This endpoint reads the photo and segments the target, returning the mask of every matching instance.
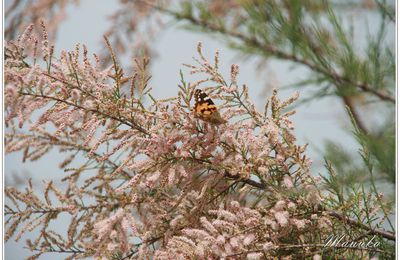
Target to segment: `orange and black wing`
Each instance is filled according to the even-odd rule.
[[[194,96],[195,100],[194,110],[196,114],[200,117],[206,117],[217,111],[217,108],[212,100],[208,96],[205,92],[199,89],[196,89]]]
[[[216,106],[209,96],[203,91],[197,88],[194,94],[195,104],[193,108],[194,113],[196,117],[208,122],[215,124],[227,123],[225,122],[227,121],[223,119],[217,110]]]

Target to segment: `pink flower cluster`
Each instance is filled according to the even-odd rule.
[[[25,195],[11,188],[6,192],[16,207],[22,202],[26,209],[19,212],[11,211],[15,221],[9,232],[9,238],[21,222],[17,217],[22,215],[26,220],[39,213],[48,214],[67,212],[72,216],[67,242],[58,241],[60,248],[75,250],[73,254],[83,257],[152,257],[156,259],[189,258],[247,257],[251,259],[287,254],[277,249],[290,235],[292,244],[300,244],[305,240],[320,242],[309,232],[317,230],[322,234],[331,230],[332,224],[326,215],[315,212],[324,198],[315,187],[316,179],[309,174],[310,161],[304,153],[307,146],[297,146],[289,116],[294,112],[282,112],[299,97],[297,93],[282,102],[274,90],[263,114],[256,110],[248,95],[248,86],[238,87],[239,67],[233,64],[230,74],[231,82],[227,83],[219,69],[219,52],[214,58],[214,63],[209,62],[203,54],[201,43],[198,47],[199,59],[195,65],[187,65],[193,73],[206,74],[204,80],[189,84],[183,78],[176,97],[164,100],[155,100],[148,89],[147,60],[135,60],[135,72],[126,79],[108,40],[113,64],[104,68],[95,54],[94,63],[90,61],[87,50],[77,45],[73,52],[63,51],[58,59],[49,51],[50,41],[45,44],[44,63],[35,63],[36,55],[32,48],[40,37],[29,26],[20,40],[6,43],[5,80],[6,121],[7,125],[6,152],[24,151],[24,160],[38,160],[52,148],[57,147],[67,155],[59,166],[69,173],[63,180],[68,182],[68,188],[63,192],[50,183],[44,194],[52,190],[62,207],[50,207],[48,197],[44,203],[36,198],[32,205],[32,191]],[[217,108],[227,123],[216,125],[195,118],[191,110],[193,92],[204,82],[211,82],[215,87],[203,88],[217,104],[224,103]],[[27,227],[45,225],[42,233],[54,236],[47,229],[48,218],[42,216],[28,223]],[[43,241],[46,237],[40,236],[29,248],[43,252],[50,250]],[[78,155],[86,162],[80,167],[67,169]],[[42,37],[47,41],[47,34],[43,33]]]

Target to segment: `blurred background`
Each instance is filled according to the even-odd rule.
[[[394,56],[395,44],[394,1],[329,1],[330,10],[318,1],[282,1],[282,10],[275,10],[272,1],[171,1],[166,10],[154,1],[143,1],[113,0],[53,1],[49,0],[21,1],[5,0],[5,40],[14,39],[27,24],[43,19],[48,26],[50,38],[54,39],[56,56],[63,50],[73,50],[77,43],[85,44],[90,53],[97,53],[107,61],[107,51],[102,35],[108,35],[120,61],[129,69],[134,58],[143,55],[151,56],[151,85],[155,98],[166,98],[177,94],[180,80],[179,71],[183,71],[186,81],[195,81],[181,64],[192,63],[198,41],[202,42],[205,55],[211,60],[216,50],[220,51],[220,70],[229,78],[231,63],[239,64],[239,85],[246,84],[255,103],[261,111],[273,88],[277,88],[280,98],[289,97],[295,91],[300,91],[300,98],[294,108],[298,112],[292,117],[299,146],[308,142],[308,155],[312,160],[312,175],[325,175],[333,169],[341,177],[336,180],[344,188],[358,182],[368,183],[373,176],[379,188],[388,200],[394,200],[395,162],[395,60]],[[63,160],[58,151],[54,150],[39,161],[22,163],[22,153],[6,154],[5,159],[5,185],[24,187],[28,178],[32,178],[34,184],[41,188],[41,180],[59,180],[66,175],[58,166]],[[29,255],[22,238],[18,243],[11,240],[5,244],[5,259],[21,259]],[[279,12],[290,10],[296,15],[296,8],[304,9],[298,14],[298,24],[303,26],[300,34],[279,20]],[[368,173],[368,167],[359,152],[366,147],[372,156],[373,174]],[[228,33],[236,29],[249,39],[257,39],[257,44],[235,38]],[[222,21],[225,31],[212,27]],[[55,259],[53,255],[44,255],[39,259]],[[62,217],[57,228],[63,230]],[[336,71],[339,75],[328,75],[332,71]]]

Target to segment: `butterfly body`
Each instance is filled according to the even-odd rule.
[[[215,104],[214,103],[208,95],[203,91],[199,89],[196,89],[194,95],[195,103],[193,109],[193,111],[196,117],[204,121],[214,124],[219,124],[226,123],[226,120],[223,119],[219,113]]]

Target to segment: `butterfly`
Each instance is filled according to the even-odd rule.
[[[194,95],[195,102],[194,106],[192,110],[194,112],[195,116],[196,117],[204,121],[214,124],[219,124],[226,123],[226,120],[223,119],[218,111],[216,106],[212,100],[211,99],[203,90],[197,89],[196,88]]]

